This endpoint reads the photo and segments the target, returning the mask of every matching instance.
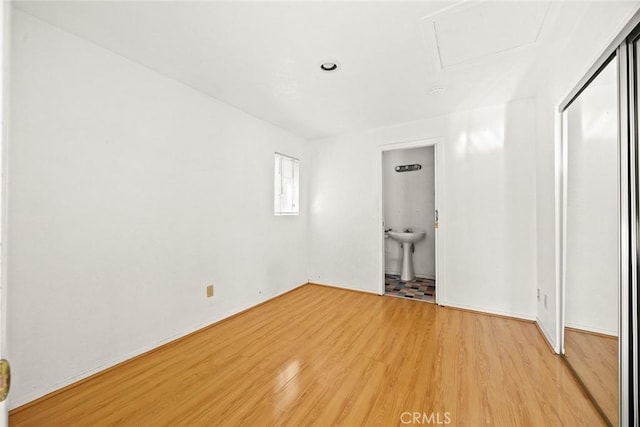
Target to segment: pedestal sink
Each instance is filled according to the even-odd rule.
[[[413,259],[412,259],[414,243],[415,243],[425,238],[426,234],[425,232],[400,232],[388,231],[387,233],[390,238],[401,243],[401,247],[403,248],[403,255],[401,277],[401,281],[410,281],[415,278],[413,264]]]

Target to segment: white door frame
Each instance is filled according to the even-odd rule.
[[[379,212],[378,216],[381,227],[378,231],[379,237],[379,265],[380,279],[378,293],[383,296],[385,289],[385,242],[384,233],[385,227],[384,212],[382,158],[385,151],[426,147],[434,146],[434,172],[435,208],[438,212],[438,226],[435,230],[435,250],[436,304],[443,305],[445,300],[444,259],[444,222],[443,177],[444,160],[441,137],[432,138],[392,143],[379,146],[378,165],[378,190]]]

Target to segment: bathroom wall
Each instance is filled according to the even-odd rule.
[[[531,319],[536,315],[535,168],[535,112],[533,99],[522,99],[506,104],[403,124],[311,141],[310,222],[310,281],[376,293],[381,291],[383,269],[381,253],[383,249],[382,220],[380,216],[381,145],[441,137],[442,150],[438,152],[438,166],[443,178],[438,182],[440,223],[439,234],[443,248],[438,257],[442,256],[443,269],[439,271],[439,299],[442,304]]]
[[[385,225],[385,229],[391,228],[396,231],[402,231],[407,228],[417,231],[426,232],[426,238],[414,244],[416,249],[413,255],[414,271],[417,277],[435,278],[435,236],[434,219],[435,202],[434,149],[432,146],[409,149],[384,151],[382,155],[383,195],[383,206]],[[400,274],[402,265],[402,249],[400,243],[388,238],[385,242],[385,273]],[[394,170],[397,165],[420,164],[423,169],[416,171],[399,173]]]
[[[293,135],[117,55],[17,11],[14,15],[13,43],[8,245],[9,317],[9,355],[13,370],[10,404],[12,408],[307,282],[308,160],[306,143]],[[273,216],[273,157],[275,150],[300,158],[301,216]],[[206,299],[205,286],[213,282],[216,296]]]

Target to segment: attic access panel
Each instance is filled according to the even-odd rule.
[[[435,35],[440,61],[442,68],[446,68],[465,63],[480,58],[525,46],[536,42],[544,23],[550,4],[549,2],[486,2],[458,8],[450,9],[434,16],[424,18],[423,23],[432,27]]]

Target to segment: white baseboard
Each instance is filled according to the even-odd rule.
[[[340,285],[333,284],[315,281],[311,281],[308,283],[312,284],[329,287],[334,288],[361,292],[368,293],[376,295],[380,295],[379,291],[370,289],[366,289],[357,287]]]
[[[305,282],[271,296],[246,307],[238,307],[220,316],[186,329],[179,333],[167,337],[122,356],[108,361],[99,365],[94,368],[80,373],[50,386],[16,398],[8,397],[8,406],[10,411],[39,398],[73,384],[114,366],[138,356],[204,328],[224,320],[234,315],[257,306],[307,284],[307,282]]]
[[[557,355],[561,353],[560,349],[557,342],[551,339],[551,335],[550,335],[548,330],[545,328],[543,323],[540,319],[536,317],[535,321],[542,334],[544,338]]]
[[[488,314],[492,314],[502,316],[509,317],[517,319],[531,321],[535,321],[535,316],[520,313],[505,311],[497,310],[489,308],[478,306],[463,304],[454,303],[449,301],[439,301],[438,304],[446,307],[457,308],[479,312]]]
[[[601,328],[590,326],[581,325],[577,324],[565,323],[565,326],[574,329],[582,330],[595,333],[614,337],[618,337],[618,332],[613,330]]]

